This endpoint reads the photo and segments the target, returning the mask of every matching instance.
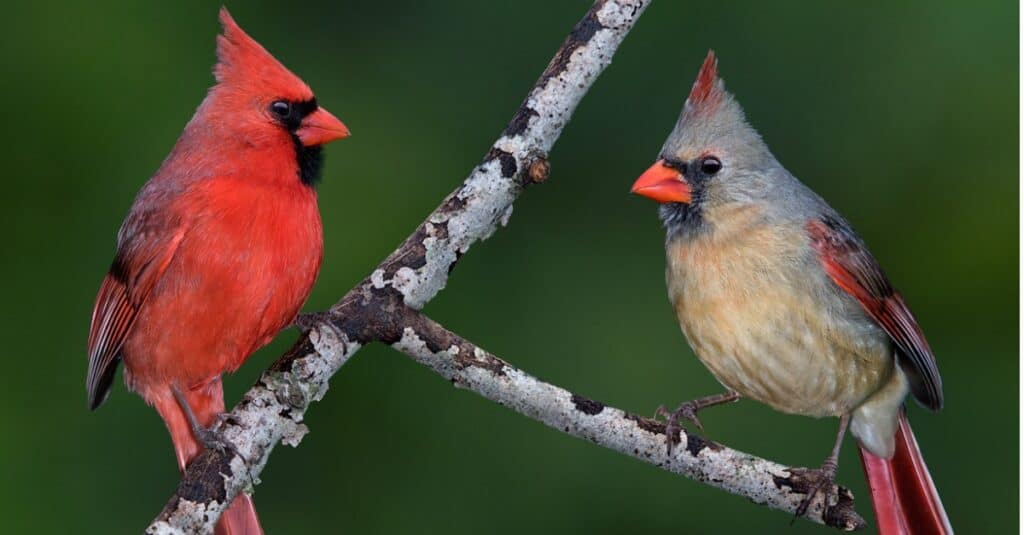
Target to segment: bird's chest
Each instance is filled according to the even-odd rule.
[[[884,346],[871,337],[861,339],[859,329],[842,314],[835,314],[826,304],[827,281],[814,264],[799,233],[770,228],[754,228],[728,238],[703,237],[672,244],[667,248],[667,281],[670,296],[682,329],[697,356],[724,386],[786,412],[821,416],[845,413],[878,387],[891,365]]]
[[[317,276],[322,257],[322,227],[314,195],[301,189],[284,193],[255,189],[238,196],[248,198],[241,202],[233,202],[217,208],[201,230],[205,235],[197,238],[208,240],[207,270],[196,270],[211,279],[206,283],[221,286],[215,297],[228,308],[244,308],[259,323],[253,325],[256,335],[255,346],[263,345],[282,327],[291,321],[308,295]]]
[[[136,327],[138,342],[125,353],[125,363],[132,374],[141,377],[168,377],[185,384],[197,384],[238,367],[252,352],[269,342],[280,330],[291,322],[308,296],[318,273],[322,255],[322,230],[314,194],[300,190],[291,192],[234,183],[216,194],[198,197],[192,202],[197,212],[160,281],[141,310]]]

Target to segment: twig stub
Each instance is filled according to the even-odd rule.
[[[541,183],[547,180],[550,170],[550,165],[547,159],[542,157],[539,157],[532,161],[529,166],[527,175],[531,183]]]

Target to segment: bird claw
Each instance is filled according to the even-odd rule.
[[[698,430],[702,432],[704,431],[702,423],[698,417],[697,412],[698,414],[699,409],[694,402],[688,401],[679,406],[675,412],[676,419],[683,418],[695,426]]]
[[[223,453],[229,452],[242,459],[247,466],[249,462],[217,429],[222,426],[229,416],[227,413],[219,413],[214,417],[214,421],[208,427],[201,425],[184,395],[176,384],[171,384],[171,391],[179,406],[184,414],[195,439],[208,450],[214,450]]]
[[[229,417],[228,413],[218,413],[209,427],[200,424],[183,394],[176,384],[171,384],[171,391],[176,400],[186,417],[195,439],[209,451],[217,451],[223,454],[229,453],[241,459],[251,482],[255,485],[256,479],[252,473],[249,460],[224,436],[223,432],[219,430]]]
[[[222,453],[230,453],[241,458],[248,466],[248,461],[238,450],[218,429],[227,419],[229,415],[226,413],[221,413],[216,416],[214,423],[208,427],[204,427],[199,425],[194,426],[192,430],[196,440],[202,444],[206,449],[218,451]]]
[[[250,480],[254,485],[257,481],[252,472],[250,462],[224,435],[219,429],[229,417],[229,413],[220,413],[215,417],[215,421],[208,427],[197,425],[192,428],[193,434],[197,441],[210,451],[217,451],[225,455],[229,454],[242,460]]]
[[[671,456],[676,442],[678,442],[679,434],[682,429],[679,420],[684,419],[694,425],[699,431],[703,432],[703,426],[697,415],[700,408],[694,401],[688,401],[683,403],[674,411],[668,411],[664,405],[659,406],[655,412],[655,418],[662,417],[666,419],[666,445],[667,455]]]
[[[811,505],[819,493],[824,492],[824,506],[827,510],[830,506],[832,495],[836,493],[836,488],[835,481],[837,473],[837,467],[835,463],[826,461],[819,469],[799,469],[799,476],[803,479],[810,485],[808,492],[795,511],[793,520],[806,515]]]

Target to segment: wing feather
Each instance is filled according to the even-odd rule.
[[[121,349],[137,318],[138,311],[170,262],[184,234],[180,225],[166,225],[166,218],[156,218],[152,212],[147,217],[130,215],[123,228],[119,241],[118,253],[98,292],[92,318],[88,340],[89,364],[86,381],[89,408],[94,410],[106,399],[121,356]]]
[[[824,216],[819,219],[810,220],[806,225],[813,245],[826,272],[837,286],[856,299],[868,314],[888,335],[896,346],[900,362],[910,381],[912,393],[923,404],[933,410],[941,409],[943,403],[942,384],[935,359],[922,331],[902,296],[893,287],[875,259],[847,223],[835,217]]]

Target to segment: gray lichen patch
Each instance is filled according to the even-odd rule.
[[[199,503],[183,499],[179,499],[174,512],[166,520],[155,522],[146,530],[147,535],[182,535],[202,533],[212,533],[214,522],[210,517],[213,510],[218,509],[219,504],[213,501],[209,506],[205,503]]]

